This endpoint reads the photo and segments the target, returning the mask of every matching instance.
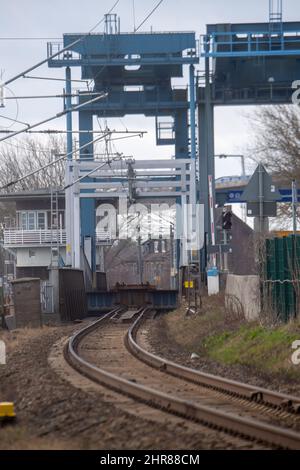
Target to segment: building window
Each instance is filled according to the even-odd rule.
[[[23,212],[21,215],[21,228],[24,230],[28,229],[27,228],[27,213]]]
[[[34,258],[36,256],[36,252],[34,250],[30,249],[29,250],[29,258]]]
[[[45,212],[38,212],[37,217],[37,229],[41,230],[45,230],[46,228],[46,216]]]
[[[26,212],[21,212],[19,216],[20,224],[21,229],[26,230],[44,230],[47,228],[46,217],[46,212],[34,211],[28,211]]]
[[[28,212],[28,230],[35,230],[36,228],[36,213],[34,212]]]

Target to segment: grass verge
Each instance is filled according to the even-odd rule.
[[[186,309],[183,307],[178,310],[167,315],[164,320],[167,338],[182,350],[199,354],[202,358],[207,357],[221,364],[247,366],[265,373],[277,374],[288,379],[295,379],[300,382],[300,365],[294,365],[292,361],[292,355],[294,351],[292,347],[293,342],[300,339],[300,321],[294,321],[287,324],[281,324],[271,327],[264,326],[257,322],[248,323],[240,320],[232,319],[225,311],[223,298],[219,297],[205,298],[202,314],[188,317],[185,314]]]

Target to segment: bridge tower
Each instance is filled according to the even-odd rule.
[[[198,84],[199,143],[200,189],[200,202],[205,205],[205,231],[207,235],[207,244],[211,245],[212,231],[210,221],[210,206],[207,175],[212,175],[214,180],[214,111],[216,106],[239,106],[281,104],[292,104],[292,82],[299,80],[300,72],[299,64],[300,56],[300,21],[282,22],[282,0],[270,0],[269,22],[261,23],[243,23],[215,24],[207,25],[206,34],[201,36],[201,56],[205,62],[205,75]],[[222,205],[227,202],[231,203],[230,198],[223,198],[216,201]],[[206,252],[203,251],[202,265],[206,267],[207,261]]]
[[[91,143],[93,132],[93,117],[108,118],[119,118],[129,115],[142,115],[155,118],[156,126],[156,144],[160,146],[165,145],[173,145],[176,159],[190,159],[196,162],[197,154],[196,127],[196,102],[195,65],[199,62],[195,32],[181,32],[121,33],[119,20],[116,15],[105,15],[105,29],[103,33],[84,34],[64,34],[62,44],[48,43],[48,58],[56,51],[64,49],[62,53],[48,62],[49,67],[66,68],[66,91],[70,95],[71,87],[71,68],[80,66],[82,79],[90,81],[93,85],[93,93],[105,93],[105,98],[79,108],[79,145],[84,148],[80,153],[80,161],[94,160],[94,149]],[[82,190],[80,196],[80,250],[84,249],[86,239],[91,240],[91,253],[85,253],[90,260],[92,273],[96,270],[95,240],[96,226],[96,208],[99,201],[94,197],[93,190]],[[78,251],[78,241],[74,240],[74,216],[72,220],[72,187],[67,194],[67,228],[69,261],[74,266],[79,267],[80,259],[75,256]],[[189,86],[179,88],[172,85],[173,79],[184,78],[184,67],[189,67]],[[191,190],[190,202],[195,204],[197,199],[196,176],[195,170],[190,182]],[[91,98],[86,94],[79,94],[79,104],[83,105]],[[72,133],[68,133],[68,153],[72,152]],[[70,160],[66,178],[72,180],[72,164]],[[72,130],[72,118],[69,112],[67,123],[68,132]],[[71,99],[67,98],[66,107],[72,107]]]

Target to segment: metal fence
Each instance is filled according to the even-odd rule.
[[[266,261],[265,278],[263,282],[264,286],[264,293],[268,295],[273,308],[280,319],[286,321],[297,316],[299,313],[300,289],[300,235],[292,235],[292,236],[270,239],[266,240]]]

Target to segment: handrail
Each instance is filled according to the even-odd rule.
[[[211,55],[220,56],[229,52],[233,53],[243,53],[245,52],[253,54],[262,52],[267,53],[274,54],[274,44],[280,44],[280,49],[275,52],[289,53],[300,50],[300,30],[294,31],[281,31],[275,32],[269,31],[249,32],[245,31],[237,32],[239,31],[223,32],[219,31],[201,35],[201,54],[202,56],[210,54]],[[239,46],[242,50],[236,50]],[[226,50],[219,50],[225,48],[226,46]],[[267,49],[262,48],[267,46]],[[292,46],[296,49],[291,49]]]
[[[66,245],[67,240],[66,229],[46,229],[34,230],[12,229],[5,229],[3,233],[4,245],[8,246],[13,245],[34,245],[38,246],[41,245],[49,245],[54,242],[57,242],[61,245]],[[110,231],[96,229],[95,234],[96,242],[106,241],[111,241],[112,235]]]

